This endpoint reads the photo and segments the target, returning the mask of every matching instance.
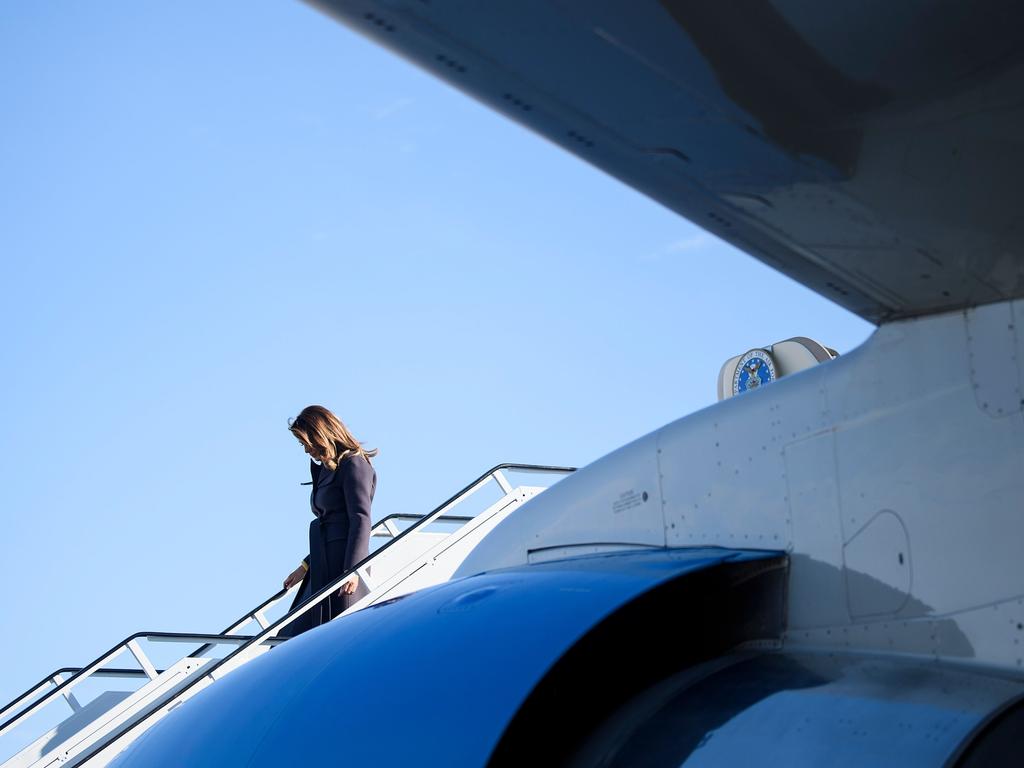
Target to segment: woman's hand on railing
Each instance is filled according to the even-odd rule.
[[[359,584],[359,578],[357,574],[354,573],[342,583],[339,592],[339,596],[346,596],[354,594]]]
[[[306,570],[304,566],[301,565],[297,568],[286,577],[283,583],[284,589],[288,589],[301,582],[305,574]]]

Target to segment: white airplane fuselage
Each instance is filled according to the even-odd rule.
[[[456,576],[594,551],[646,547],[705,547],[784,550],[790,559],[786,630],[780,644],[787,648],[836,648],[904,654],[1019,672],[1024,654],[1024,575],[1019,548],[1024,540],[1024,411],[1024,334],[1017,330],[1024,303],[1017,301],[882,325],[862,347],[846,355],[682,418],[620,449],[569,477],[507,519],[476,548]]]

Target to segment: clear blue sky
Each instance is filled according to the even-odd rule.
[[[0,567],[6,589],[0,601],[0,699],[4,702],[58,666],[82,664],[135,630],[216,631],[275,589],[306,551],[307,459],[284,426],[305,405],[318,402],[335,410],[364,442],[381,449],[375,514],[426,511],[488,466],[506,460],[583,465],[641,434],[714,402],[718,367],[731,355],[795,335],[809,335],[845,353],[870,334],[873,327],[779,275],[617,182],[298,2],[259,0],[77,3],[35,0],[0,9],[0,279],[0,416]],[[752,319],[736,298],[756,288],[772,310]]]

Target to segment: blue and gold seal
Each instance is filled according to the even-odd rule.
[[[734,373],[732,390],[734,395],[758,388],[773,381],[777,378],[775,365],[771,356],[766,350],[758,348],[750,350],[742,356],[738,362]]]

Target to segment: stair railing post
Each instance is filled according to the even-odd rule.
[[[499,469],[492,473],[492,477],[499,486],[504,494],[506,495],[512,492],[513,488],[501,470]]]
[[[70,689],[66,689],[62,692],[64,697],[73,711],[74,713],[79,711],[83,708],[73,693]],[[52,680],[56,686],[60,686],[65,681],[63,675],[59,674],[55,674]]]
[[[151,680],[155,680],[158,674],[155,668],[143,651],[136,640],[132,639],[127,644],[128,648],[146,674]]]

